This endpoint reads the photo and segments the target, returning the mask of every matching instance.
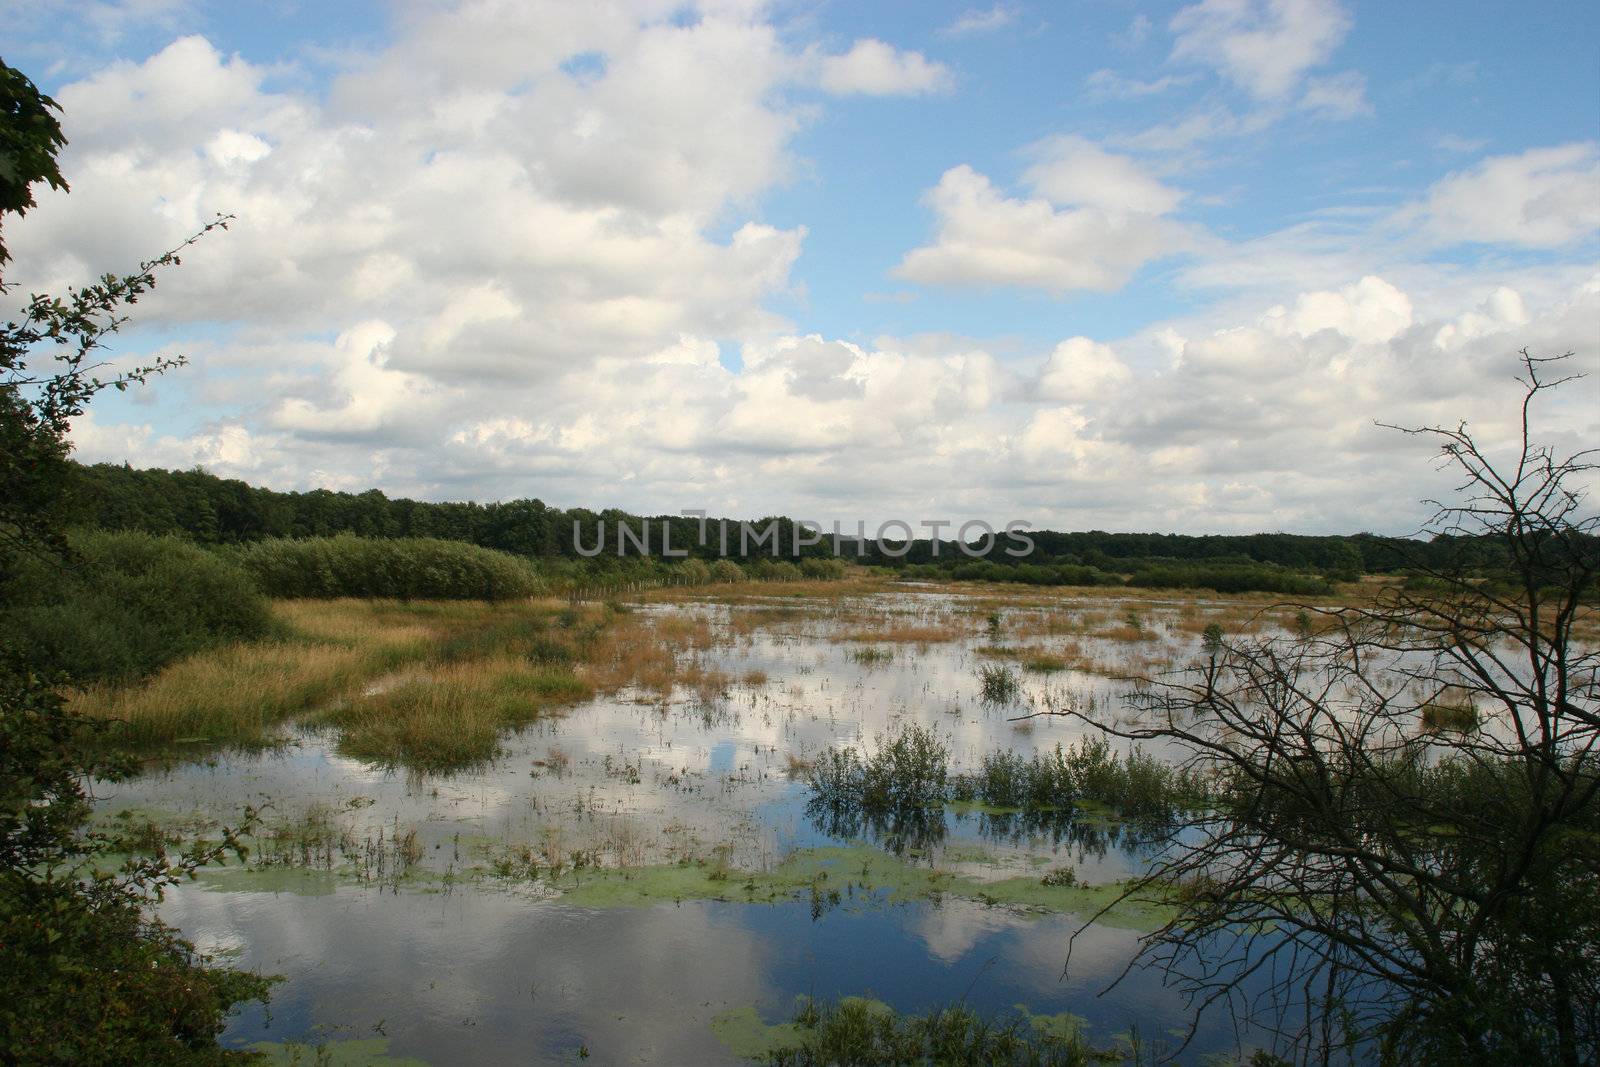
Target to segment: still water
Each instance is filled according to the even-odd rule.
[[[1087,916],[986,903],[974,892],[904,900],[866,885],[820,901],[801,892],[769,904],[698,898],[606,907],[575,906],[539,877],[494,877],[493,857],[518,848],[640,871],[712,856],[735,872],[769,871],[796,850],[835,845],[874,850],[882,843],[838,839],[808,816],[801,763],[833,745],[865,745],[905,724],[923,724],[947,739],[957,772],[999,747],[1028,754],[1075,741],[1089,729],[1072,718],[1018,716],[1052,706],[1118,708],[1124,683],[1076,669],[1023,677],[1022,695],[1003,707],[981,700],[977,671],[996,635],[970,623],[956,639],[876,643],[844,639],[862,615],[783,604],[769,624],[743,627],[693,654],[729,679],[722,693],[676,693],[670,701],[627,692],[583,704],[510,735],[494,764],[452,776],[423,776],[342,758],[329,734],[291,731],[280,749],[187,762],[97,791],[104,816],[131,810],[165,819],[235,820],[246,805],[262,810],[266,825],[314,822],[337,831],[347,851],[281,868],[221,871],[170,892],[159,911],[207,953],[283,978],[268,1007],[245,1010],[230,1023],[224,1042],[340,1043],[358,1062],[487,1063],[739,1063],[726,1021],[753,1008],[768,1023],[788,1019],[799,997],[873,996],[902,1011],[919,1012],[958,1000],[987,1011],[1082,1016],[1095,1043],[1115,1046],[1120,1033],[1173,1041],[1190,1016],[1154,974],[1135,972],[1107,993],[1136,948],[1137,931],[1096,924],[1072,939]],[[941,833],[902,857],[980,883],[1071,866],[1082,882],[1113,882],[1141,868],[1145,854],[1116,827],[1025,826],[973,812],[950,812]],[[961,617],[962,604],[943,595],[908,593],[875,598],[882,625],[939,626]],[[350,868],[354,842],[383,845],[413,832],[414,865],[403,879]],[[1161,605],[1147,603],[1138,655],[1179,661],[1193,652],[1193,634],[1164,626]],[[1202,1025],[1184,1059],[1240,1048],[1232,1027],[1221,1016]],[[640,609],[698,613],[726,632],[734,626],[727,606],[688,603]],[[1134,655],[1134,645],[1103,642],[1090,650],[1105,660]],[[1002,633],[1027,624],[1027,610],[1010,611],[999,624]]]

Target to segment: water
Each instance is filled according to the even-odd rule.
[[[962,1000],[984,1010],[1079,1014],[1101,1045],[1135,1025],[1145,1037],[1170,1037],[1189,1023],[1181,1002],[1140,971],[1102,996],[1136,950],[1137,932],[1098,925],[1079,935],[1065,975],[1068,944],[1084,917],[988,905],[956,895],[900,903],[848,888],[836,903],[798,898],[765,905],[694,899],[644,906],[582,908],[552,897],[544,882],[486,877],[484,869],[501,850],[525,846],[544,856],[584,854],[600,866],[638,868],[715,857],[738,871],[770,871],[795,849],[846,844],[806,815],[807,791],[792,766],[832,745],[866,743],[909,722],[931,727],[948,739],[955,771],[999,747],[1030,753],[1073,742],[1090,729],[1073,718],[1014,718],[1068,701],[1116,709],[1124,683],[1077,671],[1023,676],[1025,692],[1017,706],[985,705],[978,691],[979,648],[995,641],[961,598],[923,593],[882,596],[867,604],[814,603],[732,608],[704,603],[648,609],[704,614],[724,639],[699,655],[733,680],[723,697],[678,693],[669,702],[635,691],[595,700],[507,737],[501,758],[469,773],[427,778],[340,757],[331,735],[297,730],[280,750],[191,761],[97,791],[103,815],[130,809],[234,821],[246,805],[262,809],[268,826],[318,819],[352,842],[388,841],[414,828],[420,851],[411,877],[352,879],[347,857],[332,857],[333,872],[234,872],[170,891],[159,912],[203,949],[239,965],[285,976],[267,1009],[249,1008],[230,1022],[224,1043],[380,1039],[389,1054],[435,1063],[572,1062],[582,1047],[598,1062],[740,1062],[713,1031],[718,1016],[753,1007],[770,1023],[788,1018],[799,996],[872,995],[908,1012]],[[946,815],[943,837],[906,857],[982,883],[1071,865],[1087,883],[1112,882],[1140,869],[1146,858],[1115,833],[1034,826],[960,811]],[[893,658],[864,664],[844,635],[873,627],[963,625],[966,637],[936,643],[872,642]],[[1161,624],[1163,605],[1139,602],[1153,636],[1136,644],[1101,642],[1096,655],[1182,658],[1194,637]],[[1199,1031],[1191,1056],[1238,1047],[1221,1017]],[[1004,633],[1027,624],[1029,608],[1005,612]],[[1121,613],[1123,605],[1091,602],[1079,610]],[[758,626],[748,612],[775,613]]]

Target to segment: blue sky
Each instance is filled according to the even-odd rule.
[[[72,187],[8,230],[23,288],[55,287],[169,246],[218,211],[240,217],[164,282],[117,354],[185,351],[193,365],[128,398],[99,404],[75,434],[82,458],[207,469],[281,487],[368,488],[433,498],[539,496],[553,503],[852,519],[975,517],[1079,528],[1314,531],[1415,528],[1418,497],[1438,488],[1427,460],[1371,423],[1471,420],[1495,441],[1505,435],[1511,355],[1526,344],[1600,362],[1600,15],[1593,5],[1370,4],[1299,0],[1052,4],[201,4],[129,2],[0,4],[14,32],[4,55],[62,101]],[[1576,448],[1598,438],[1593,378],[1550,406],[1549,434]]]

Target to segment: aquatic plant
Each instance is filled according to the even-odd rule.
[[[1469,701],[1455,703],[1432,702],[1423,706],[1420,713],[1422,723],[1425,729],[1432,731],[1449,731],[1464,733],[1476,729],[1480,721],[1480,717],[1477,707]]]
[[[979,671],[982,699],[986,702],[996,704],[1008,704],[1015,701],[1020,691],[1020,686],[1016,675],[1007,667],[1003,665],[988,664],[980,666]]]
[[[808,781],[813,795],[807,811],[822,830],[837,837],[854,837],[866,830],[896,846],[932,843],[944,834],[943,806],[949,803],[976,803],[1066,822],[1085,803],[1093,803],[1119,816],[1156,827],[1209,801],[1208,789],[1193,774],[1136,750],[1117,756],[1103,738],[1091,737],[1029,757],[1005,749],[986,754],[974,772],[951,774],[946,746],[921,726],[909,726],[896,736],[878,739],[876,750],[864,757],[855,747],[826,749],[814,763]]]

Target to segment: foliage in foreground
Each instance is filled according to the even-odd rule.
[[[67,538],[73,562],[30,556],[18,560],[0,603],[0,620],[13,642],[38,668],[70,677],[76,683],[135,679],[205,647],[263,636],[271,626],[268,605],[244,571],[211,553],[175,538],[132,533],[78,532]]]
[[[232,839],[182,855],[132,860],[109,873],[108,843],[89,832],[86,782],[129,774],[133,763],[94,741],[100,729],[69,711],[59,696],[60,680],[44,671],[38,647],[18,649],[9,625],[0,632],[0,1058],[10,1065],[211,1064],[227,1059],[215,1042],[228,1010],[241,1001],[265,998],[266,980],[207,965],[175,932],[145,915],[145,906],[161,889],[230,851]],[[93,354],[123,320],[124,309],[155,285],[155,269],[178,262],[175,250],[122,277],[108,275],[61,298],[34,295],[18,320],[0,325],[0,611],[39,606],[39,598],[20,605],[15,598],[28,570],[39,565],[60,576],[62,596],[73,586],[75,562],[61,519],[70,423],[104,387],[119,388],[176,364],[168,360],[99,380]],[[0,215],[33,206],[29,185],[42,180],[65,189],[53,157],[64,141],[52,103],[21,73],[0,62],[0,139],[9,165],[0,169]]]
[[[527,560],[506,553],[467,544],[431,538],[367,538],[343,534],[332,538],[280,539],[255,542],[237,550],[236,558],[268,596],[287,598],[363,597],[397,599],[463,599],[496,601],[532,596],[543,589],[539,577]]]
[[[1583,488],[1596,470],[1591,452],[1562,457],[1532,441],[1529,414],[1540,393],[1553,387],[1547,361],[1522,353],[1521,450],[1492,463],[1464,426],[1407,431],[1431,439],[1463,480],[1463,499],[1440,507],[1433,524],[1442,536],[1496,541],[1505,577],[1488,583],[1468,568],[1418,566],[1428,581],[1389,587],[1370,603],[1319,611],[1323,624],[1291,638],[1207,643],[1205,658],[1185,678],[1148,684],[1133,695],[1139,718],[1099,724],[1110,734],[1177,745],[1192,754],[1190,765],[1225,785],[1214,808],[1196,814],[1180,848],[1164,854],[1133,893],[1159,885],[1179,885],[1181,908],[1168,924],[1145,938],[1142,955],[1194,999],[1280,1031],[1282,1050],[1308,1063],[1347,1051],[1388,1064],[1583,1064],[1600,1059],[1600,652],[1573,637],[1600,574],[1600,517],[1584,510]]]
[[[1005,1021],[987,1019],[965,1004],[951,1005],[923,1015],[901,1015],[883,1004],[860,998],[848,998],[832,1004],[807,999],[795,1016],[793,1038],[765,1054],[764,1061],[774,1067],[820,1067],[848,1064],[914,1067],[928,1063],[955,1067],[1079,1067],[1100,1061],[1075,1026],[1051,1026],[1052,1021],[1022,1015]]]
[[[148,898],[207,864],[241,852],[230,833],[219,842],[176,855],[159,854],[115,864],[116,844],[87,829],[90,805],[82,783],[91,776],[112,781],[133,771],[133,762],[95,745],[96,727],[67,714],[55,692],[14,659],[0,666],[0,953],[0,1043],[10,1064],[208,1064],[224,1060],[214,1042],[229,1008],[243,1001],[265,998],[269,982],[252,974],[210,966],[176,932],[143,914]]]

